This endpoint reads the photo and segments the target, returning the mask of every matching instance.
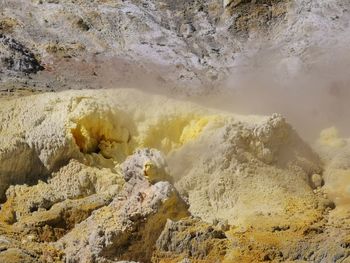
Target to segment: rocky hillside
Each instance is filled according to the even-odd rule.
[[[3,89],[22,86],[34,89],[55,90],[71,88],[95,88],[133,83],[138,86],[138,81],[147,79],[150,84],[174,89],[178,89],[189,94],[200,93],[220,84],[236,72],[250,70],[254,67],[271,67],[285,76],[307,70],[308,66],[312,65],[316,56],[321,57],[329,52],[323,48],[348,48],[347,22],[349,18],[349,3],[339,0],[325,1],[299,0],[295,1],[267,0],[248,1],[242,0],[178,1],[144,1],[140,0],[110,1],[31,0],[2,0],[1,5],[0,21],[2,77]],[[41,70],[38,75],[23,76]]]

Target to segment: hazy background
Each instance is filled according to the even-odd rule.
[[[162,94],[184,100],[189,100],[206,106],[242,114],[265,115],[275,113],[282,113],[304,139],[313,143],[323,129],[334,126],[338,129],[342,137],[350,138],[350,125],[349,121],[350,113],[350,44],[349,47],[338,49],[325,48],[309,55],[308,64],[296,57],[285,58],[280,56],[277,50],[261,50],[249,58],[246,58],[231,69],[230,77],[221,84],[206,88],[207,92],[199,95],[188,94],[167,88],[167,83],[158,82],[156,77],[149,74],[140,82],[142,89],[158,94]],[[136,87],[138,85],[130,85]]]
[[[315,54],[314,63],[307,66],[297,58],[282,58],[275,54],[263,51],[252,58],[246,66],[238,66],[233,70],[230,78],[218,91],[202,96],[195,98],[198,103],[243,114],[271,114],[275,112],[283,114],[305,139],[312,140],[319,135],[320,130],[334,125],[340,132],[340,136],[350,137],[350,125],[349,121],[350,113],[350,48],[335,50],[325,48],[322,53]]]

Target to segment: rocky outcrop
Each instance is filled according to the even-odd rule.
[[[179,221],[168,220],[166,225],[159,238],[156,245],[157,249],[153,256],[154,262],[185,262],[186,258],[190,262],[194,261],[209,262],[222,262],[227,252],[230,248],[229,242],[225,234],[228,229],[223,225],[217,226],[205,223],[198,218],[187,218]]]
[[[143,186],[138,184],[133,185],[134,191],[126,195],[123,193],[108,206],[100,209],[93,213],[93,215],[78,225],[68,234],[58,241],[58,247],[63,249],[66,258],[71,262],[93,262],[122,260],[133,260],[145,262],[150,262],[156,241],[166,222],[167,218],[178,219],[188,215],[185,204],[181,200],[177,194],[175,189],[168,183],[164,182],[159,182],[152,186],[144,180]]]
[[[18,42],[14,39],[10,37],[4,35],[0,33],[0,72],[4,74],[7,70],[11,73],[26,73],[24,74],[36,73],[39,71],[44,69],[43,67],[33,53],[23,45]]]

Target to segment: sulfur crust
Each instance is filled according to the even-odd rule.
[[[202,107],[193,103],[180,101],[129,89],[68,91],[54,94],[45,94],[3,102],[0,106],[0,192],[6,200],[0,212],[0,225],[5,224],[5,229],[19,233],[35,233],[25,237],[46,246],[53,243],[59,253],[65,253],[66,258],[89,262],[97,255],[102,259],[124,252],[121,259],[140,259],[148,263],[152,256],[155,262],[176,262],[185,257],[186,246],[179,252],[148,249],[154,246],[168,219],[174,220],[164,237],[165,243],[181,244],[191,237],[190,243],[198,247],[194,262],[205,252],[209,253],[203,262],[211,262],[216,259],[225,262],[255,262],[266,258],[266,249],[283,251],[288,255],[289,245],[297,244],[314,230],[314,225],[322,222],[333,206],[326,193],[338,204],[349,204],[349,140],[340,138],[335,128],[322,132],[318,144],[322,159],[304,142],[281,115],[261,116],[244,116]],[[321,188],[313,184],[312,178],[318,178],[326,184]],[[167,234],[171,233],[180,240],[169,240]],[[212,224],[221,233],[217,239]]]
[[[74,159],[89,167],[105,169],[117,174],[121,163],[136,150],[145,147],[154,148],[164,153],[168,160],[171,174],[177,188],[188,201],[190,206],[189,211],[209,222],[217,219],[226,220],[231,224],[244,225],[248,218],[262,217],[270,213],[287,218],[292,215],[299,218],[311,218],[308,214],[313,214],[316,201],[308,182],[310,176],[321,171],[319,160],[280,115],[267,116],[243,116],[202,107],[196,104],[170,99],[164,96],[152,95],[130,89],[117,89],[113,90],[99,90],[69,91],[53,94],[45,94],[4,102],[0,107],[0,115],[4,120],[1,125],[0,178],[2,183],[0,195],[4,194],[9,185],[34,182],[42,177],[47,178],[70,161]],[[287,212],[292,199],[296,205],[307,207],[309,212],[304,212],[300,215],[293,215],[293,211]],[[144,164],[144,174],[150,178],[157,177],[152,170],[152,164]],[[14,160],[13,156],[18,156],[18,160]]]
[[[125,89],[93,91],[70,91],[54,94],[45,94],[1,102],[0,109],[1,122],[0,127],[0,176],[2,184],[0,188],[0,195],[3,195],[8,185],[27,182],[32,179],[36,180],[42,176],[46,176],[73,158],[85,161],[92,165],[113,166],[122,161],[139,147],[153,147],[167,153],[196,138],[209,123],[219,119],[217,112],[204,109],[191,103],[176,101],[160,96],[151,96],[135,90]],[[161,104],[161,109],[157,108]],[[13,156],[18,156],[15,160]]]

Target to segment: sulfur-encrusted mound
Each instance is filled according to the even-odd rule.
[[[238,122],[232,121],[212,131],[205,134],[196,141],[188,144],[178,151],[172,153],[169,157],[169,165],[176,178],[176,186],[182,194],[188,197],[191,213],[209,222],[217,219],[228,220],[230,224],[239,224],[256,217],[263,218],[273,213],[275,219],[281,216],[286,219],[297,223],[302,218],[313,218],[314,208],[317,202],[311,190],[310,179],[312,175],[322,171],[320,161],[317,156],[299,137],[280,115],[274,115],[268,118],[262,118],[256,122]],[[289,206],[298,206],[303,209],[305,214],[295,215]],[[182,161],[191,160],[190,162],[179,165]],[[291,217],[297,218],[290,220]]]
[[[58,94],[45,94],[35,97],[30,97],[2,103],[0,107],[0,115],[2,119],[0,126],[1,141],[0,156],[0,175],[1,179],[0,195],[3,195],[6,189],[10,184],[25,183],[33,183],[40,178],[44,178],[64,165],[72,158],[79,160],[87,164],[106,167],[114,167],[116,162],[120,163],[138,147],[151,147],[156,148],[166,153],[181,146],[187,142],[197,137],[208,124],[220,121],[215,111],[210,112],[203,108],[189,103],[172,101],[160,96],[149,96],[133,90],[66,92]],[[159,105],[163,105],[161,111],[156,110]]]
[[[249,262],[262,259],[283,260],[298,258],[297,254],[312,251],[315,259],[332,259],[339,252],[344,259],[348,250],[346,241],[347,231],[335,235],[342,245],[335,245],[326,257],[322,254],[328,245],[316,253],[316,247],[334,234],[322,234],[327,229],[336,234],[336,219],[330,227],[325,225],[329,211],[335,207],[323,192],[323,165],[319,158],[280,115],[275,114],[269,117],[243,116],[201,107],[195,104],[173,100],[162,96],[156,96],[129,89],[91,91],[73,91],[35,96],[4,102],[0,107],[0,193],[5,201],[0,211],[0,231],[6,239],[6,253],[0,251],[0,257],[10,262],[10,258],[26,258],[28,254],[33,261],[100,262],[114,262],[118,260],[134,260],[142,262],[164,262],[178,260],[210,260],[217,257],[228,262]],[[315,245],[302,245],[308,237],[315,240]],[[288,250],[280,241],[285,237]],[[309,253],[306,260],[313,260]]]

